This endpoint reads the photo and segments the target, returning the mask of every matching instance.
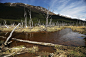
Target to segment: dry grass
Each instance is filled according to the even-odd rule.
[[[86,55],[86,48],[82,47],[76,47],[64,46],[55,46],[56,50],[55,54],[54,52],[55,55],[53,56],[59,56],[64,55],[66,57],[66,56],[73,57],[85,57]]]
[[[34,27],[30,29],[30,27],[25,28],[21,28],[17,27],[18,28],[14,31],[17,32],[32,32],[45,31],[52,32],[56,31],[61,30],[64,28],[62,27],[59,28],[58,26],[51,27],[47,27],[47,28],[44,26],[37,26],[35,27]],[[2,27],[4,28],[0,28],[1,31],[12,31],[14,27],[8,27],[10,28]]]
[[[73,31],[78,32],[84,34],[86,34],[86,30],[85,26],[65,26],[65,28],[71,28]]]
[[[17,32],[37,32],[42,31],[53,32],[61,30],[65,28],[71,28],[73,31],[78,32],[84,34],[86,34],[86,30],[85,26],[63,26],[65,27],[61,26],[60,27],[58,26],[49,27],[41,26],[38,26],[34,27],[30,29],[30,27],[24,28],[16,27],[18,28],[14,31]],[[12,31],[14,27],[8,27],[10,28],[2,27],[4,28],[0,28],[1,31]]]
[[[34,46],[30,48],[27,48],[23,45],[19,45],[21,46],[18,46],[10,48],[4,52],[2,52],[2,56],[4,53],[4,55],[8,55],[13,56],[17,54],[18,53],[20,53],[25,52],[23,53],[27,52],[30,53],[34,53],[38,51],[39,50],[37,46]],[[12,55],[12,53],[13,53],[13,54]]]

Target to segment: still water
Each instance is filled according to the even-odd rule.
[[[60,31],[56,32],[42,32],[28,33],[23,33],[25,32],[20,33],[16,33],[14,32],[12,36],[14,38],[26,40],[34,41],[41,42],[45,42],[57,44],[71,46],[86,46],[86,41],[84,39],[86,36],[86,35],[80,34],[78,32],[74,32],[69,28],[67,28]],[[4,32],[6,33],[0,33],[0,35],[2,35],[6,37],[8,37],[10,33]]]

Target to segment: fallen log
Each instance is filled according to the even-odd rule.
[[[26,40],[19,39],[13,38],[10,39],[15,40],[17,41],[29,43],[34,44],[36,44],[48,46],[63,46],[61,45],[51,43],[39,42]],[[4,38],[6,38],[5,36]],[[2,38],[3,38],[3,37],[2,36]]]
[[[12,35],[15,30],[20,24],[20,22],[12,31],[9,36],[6,40],[4,44],[5,45],[7,45],[8,40],[10,39]]]
[[[39,42],[33,41],[25,40],[13,38],[12,39],[17,41],[29,43],[42,45],[49,46],[63,46],[61,45],[51,43]]]

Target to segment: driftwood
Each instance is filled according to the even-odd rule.
[[[19,23],[12,31],[9,36],[4,43],[3,45],[3,42],[1,46],[0,47],[1,51],[6,51],[5,45],[6,47],[6,45],[11,43],[13,41],[8,42],[12,35],[12,34],[16,28],[21,24]],[[3,38],[6,38],[2,36],[0,36]]]
[[[60,45],[51,43],[39,42],[34,41],[24,40],[13,38],[12,39],[17,41],[29,43],[42,45],[49,46],[58,46],[56,45],[61,46],[63,45]]]
[[[61,45],[51,43],[39,42],[26,40],[19,39],[13,38],[10,39],[15,40],[17,41],[29,43],[41,45],[50,46],[63,46]],[[1,38],[5,38],[7,37],[3,37]]]
[[[21,24],[19,23],[12,31],[9,36],[6,40],[4,44],[7,45],[8,40],[9,40],[12,35],[12,34],[16,28]]]

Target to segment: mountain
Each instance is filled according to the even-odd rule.
[[[0,3],[0,19],[3,20],[1,19],[5,20],[3,19],[7,20],[5,19],[16,20],[24,20],[24,8],[27,13],[28,21],[29,19],[29,14],[28,9],[30,11],[31,8],[31,16],[34,22],[38,22],[36,21],[40,19],[42,22],[45,22],[46,18],[46,15],[48,10],[45,8],[39,6],[35,6],[21,3]],[[52,18],[54,22],[59,21],[60,22],[64,21],[62,22],[71,22],[69,21],[73,22],[76,22],[77,20],[78,19],[73,19],[63,16],[58,15],[60,14],[57,15],[54,13],[50,11],[49,12],[49,19],[51,19]],[[78,20],[81,21],[82,23],[82,20]],[[1,21],[0,20],[0,22],[1,22]]]
[[[22,18],[24,17],[23,15],[24,15],[24,7],[28,14],[28,10],[30,10],[31,7],[32,19],[33,17],[38,17],[37,15],[43,15],[44,13],[47,13],[48,10],[42,7],[39,6],[32,6],[32,5],[23,4],[23,3],[0,3],[0,18],[7,18],[8,20],[10,17],[11,19],[17,19],[22,17]],[[49,11],[49,13],[50,15],[55,15],[55,14]],[[35,15],[35,14],[37,14]],[[29,15],[28,16],[29,16]],[[41,17],[41,16],[40,17]]]

